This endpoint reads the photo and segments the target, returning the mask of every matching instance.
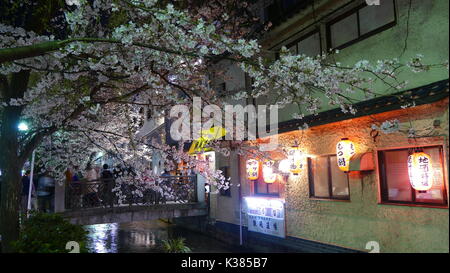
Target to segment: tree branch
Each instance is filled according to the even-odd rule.
[[[65,40],[61,41],[54,41],[44,42],[28,46],[24,46],[11,48],[6,48],[0,49],[0,64],[3,63],[26,58],[40,56],[50,52],[55,51],[72,42],[72,40]]]
[[[52,134],[62,127],[68,122],[80,116],[88,107],[80,103],[71,114],[63,120],[60,126],[53,125],[43,130],[36,134],[27,142],[19,155],[21,159],[26,160],[31,154],[33,150],[37,147],[44,137],[48,136]],[[100,86],[96,86],[91,89],[90,95],[92,96],[100,90]]]
[[[0,49],[0,64],[7,62],[34,57],[41,56],[51,52],[56,51],[69,44],[75,42],[84,42],[93,43],[97,42],[101,43],[122,44],[120,40],[104,38],[86,37],[82,37],[80,38],[75,38],[45,42],[27,46]],[[219,57],[215,55],[201,55],[194,52],[184,52],[177,50],[173,50],[166,48],[137,42],[133,42],[131,45],[150,49],[171,54],[184,56],[199,57],[203,57],[214,60]],[[222,58],[236,62],[241,62],[244,60],[239,60],[229,57],[224,57]]]

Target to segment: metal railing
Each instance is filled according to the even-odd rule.
[[[65,189],[65,209],[76,210],[80,209],[104,207],[113,207],[130,205],[141,205],[164,204],[168,202],[179,203],[197,202],[197,181],[196,176],[163,176],[158,180],[153,183],[143,182],[123,183],[119,184],[113,179],[105,180],[85,181],[67,182]]]

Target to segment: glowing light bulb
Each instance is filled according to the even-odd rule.
[[[20,122],[18,126],[19,131],[28,131],[29,129],[28,125],[24,122]]]

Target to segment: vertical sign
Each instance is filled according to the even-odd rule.
[[[424,191],[428,190],[432,187],[431,166],[431,158],[428,154],[421,152],[417,153],[414,153],[408,156],[408,171],[410,182],[413,188],[419,191]]]
[[[355,148],[354,143],[347,139],[348,138],[343,138],[342,140],[337,143],[336,147],[337,161],[339,169],[345,172],[350,170],[349,169],[350,161],[351,157],[355,154]]]

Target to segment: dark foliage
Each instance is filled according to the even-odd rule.
[[[71,241],[77,242],[79,244],[81,253],[88,252],[86,247],[87,239],[88,241],[87,233],[82,226],[72,224],[59,215],[55,214],[39,213],[34,213],[27,219],[25,219],[20,232],[19,240],[13,242],[13,248],[16,252],[23,253],[67,253],[71,251],[66,249],[66,244]]]

